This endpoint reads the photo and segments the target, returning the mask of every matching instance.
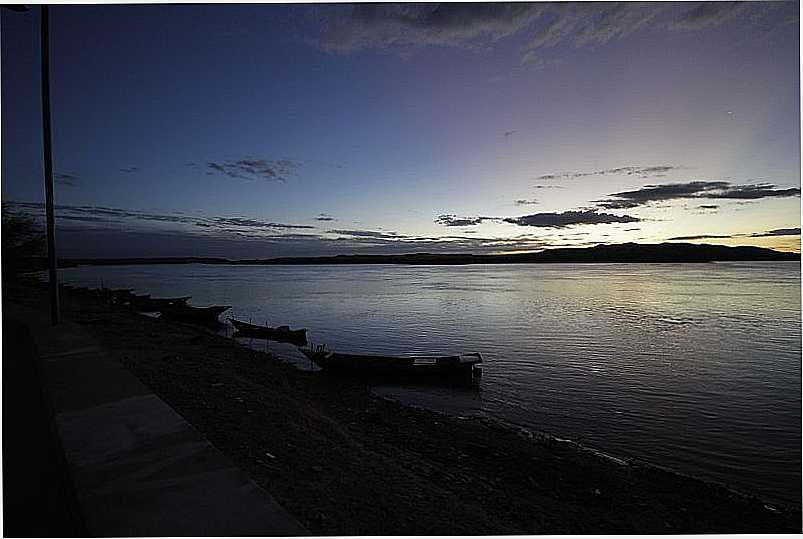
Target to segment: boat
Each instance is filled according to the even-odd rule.
[[[101,287],[98,292],[99,297],[104,300],[111,303],[123,303],[129,300],[134,295],[132,289],[115,289],[105,288]]]
[[[350,354],[340,353],[328,350],[324,346],[320,345],[316,347],[299,347],[300,351],[323,370],[328,371],[352,374],[429,377],[466,377],[471,378],[478,377],[481,373],[482,355],[477,352],[446,356],[424,355],[411,355],[395,356]]]
[[[231,308],[231,306],[194,307],[185,305],[170,305],[160,308],[160,317],[182,321],[204,324],[220,324],[218,316],[227,310]]]
[[[170,298],[153,298],[149,296],[144,297],[134,297],[129,300],[129,304],[135,309],[141,312],[157,312],[172,306],[186,306],[187,301],[191,298],[189,296]]]
[[[229,320],[237,331],[236,336],[253,337],[282,342],[287,342],[295,344],[306,344],[306,335],[307,329],[292,330],[287,326],[280,326],[275,328],[266,326],[261,326],[248,323],[231,318]]]

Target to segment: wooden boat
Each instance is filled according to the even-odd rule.
[[[280,326],[275,328],[266,326],[261,326],[248,323],[231,318],[229,320],[237,331],[236,336],[254,337],[281,342],[287,342],[295,344],[306,344],[306,335],[307,329],[292,330],[287,326]]]
[[[172,306],[186,306],[186,302],[190,299],[190,296],[170,298],[152,298],[149,296],[144,297],[135,297],[130,299],[129,304],[135,309],[142,312],[157,312]]]
[[[120,289],[100,288],[98,294],[101,299],[113,303],[120,303],[128,301],[134,295],[132,289]]]
[[[232,307],[228,306],[195,307],[184,305],[170,305],[160,309],[160,316],[165,318],[202,324],[219,324],[218,316]]]
[[[372,375],[450,377],[454,376],[471,378],[480,374],[481,354],[476,352],[449,356],[438,356],[416,355],[394,356],[347,354],[327,350],[322,345],[314,348],[310,347],[298,348],[302,353],[325,371]]]

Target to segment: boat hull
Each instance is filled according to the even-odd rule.
[[[381,376],[423,378],[467,377],[472,378],[477,375],[482,358],[478,353],[449,356],[409,356],[403,357],[350,354],[304,349],[300,349],[306,356],[325,371],[355,375]]]
[[[190,299],[190,295],[185,297],[167,298],[138,298],[130,300],[131,307],[141,312],[156,312],[173,307],[179,307],[186,306],[186,302]]]
[[[229,320],[236,330],[235,337],[244,337],[257,338],[300,345],[306,344],[306,329],[292,330],[253,325],[230,318]]]
[[[228,306],[212,306],[203,308],[187,306],[170,306],[160,310],[160,317],[181,321],[209,325],[219,325],[218,316],[232,307]]]

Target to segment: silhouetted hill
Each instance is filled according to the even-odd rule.
[[[749,246],[731,247],[718,245],[679,243],[645,244],[626,243],[582,248],[565,248],[551,249],[535,253],[486,255],[462,254],[440,254],[422,253],[395,255],[343,255],[319,257],[286,257],[266,259],[231,260],[223,258],[197,257],[64,259],[59,262],[61,267],[84,265],[182,264],[197,263],[213,264],[272,265],[373,264],[440,265],[477,264],[536,263],[699,263],[719,261],[800,261],[800,254]]]

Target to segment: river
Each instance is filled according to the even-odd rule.
[[[773,501],[801,504],[801,276],[799,262],[691,264],[544,264],[453,266],[350,265],[307,266],[143,265],[68,268],[60,272],[64,282],[95,287],[127,287],[156,296],[192,296],[191,305],[232,304],[231,316],[256,323],[308,328],[308,340],[345,352],[482,352],[485,372],[477,390],[442,387],[388,386],[374,388],[375,393],[407,403],[457,414],[485,414],[514,425],[571,439],[621,458],[637,458],[687,474],[718,481]],[[309,364],[292,346],[270,343],[270,347],[302,369]]]

